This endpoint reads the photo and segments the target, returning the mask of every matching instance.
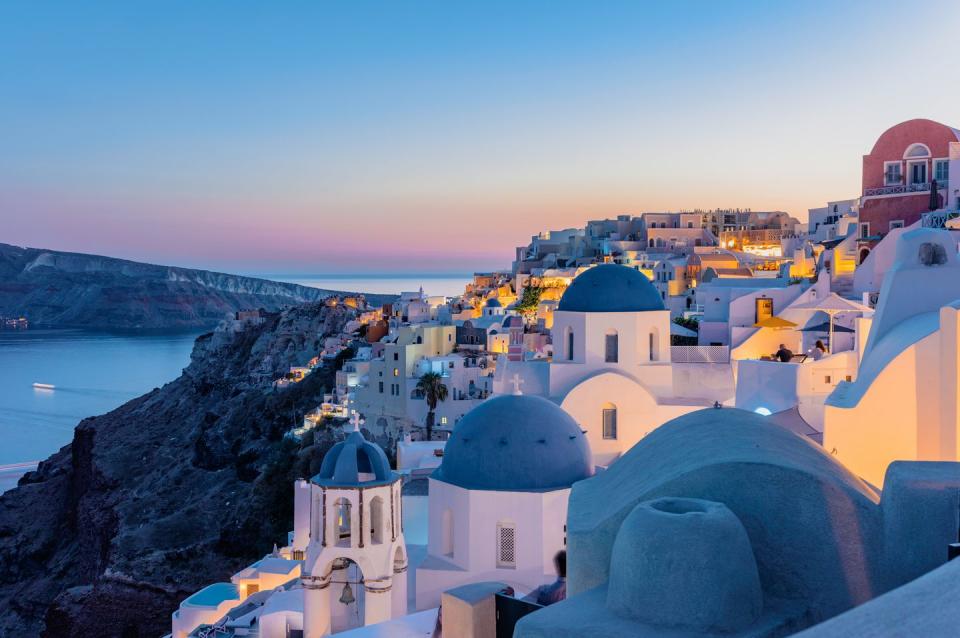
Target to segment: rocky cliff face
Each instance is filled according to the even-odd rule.
[[[286,306],[323,299],[332,292],[297,285],[199,270],[146,264],[100,256],[26,248],[0,244],[0,316],[26,316],[34,325],[107,329],[159,329],[211,327],[238,310],[256,308],[274,311]]]
[[[276,376],[316,354],[323,337],[338,333],[355,312],[341,304],[331,307],[318,303],[292,308],[240,333],[210,333],[197,339],[191,363],[180,378],[103,416],[85,419],[77,426],[73,441],[23,478],[17,488],[0,496],[0,612],[0,636],[112,637],[159,636],[169,632],[170,616],[182,599],[208,583],[227,579],[237,570],[284,542],[292,521],[293,481],[317,471],[323,454],[343,433],[328,426],[299,444],[283,436],[305,412],[319,404],[324,388],[333,386],[334,364],[319,369],[300,383],[280,392],[254,381],[249,370],[271,368]]]

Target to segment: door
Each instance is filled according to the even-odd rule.
[[[773,299],[760,297],[755,300],[755,323],[758,323],[763,320],[773,316]]]
[[[926,176],[927,168],[925,161],[911,164],[911,184],[923,184],[927,182]]]

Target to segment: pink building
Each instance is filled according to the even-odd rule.
[[[909,226],[918,221],[923,213],[942,207],[946,203],[949,178],[949,148],[951,143],[960,141],[960,130],[926,119],[914,119],[893,126],[880,136],[870,153],[863,157],[862,182],[862,197],[859,215],[860,229],[860,243],[857,262],[862,262],[877,241],[894,228]],[[937,192],[930,194],[935,182]]]

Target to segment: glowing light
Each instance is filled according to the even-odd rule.
[[[753,411],[757,414],[764,416],[770,416],[772,413],[768,408],[764,407],[758,407]]]

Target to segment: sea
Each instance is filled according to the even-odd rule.
[[[28,329],[23,331],[0,331],[0,491],[13,487],[24,472],[34,469],[37,463],[71,441],[74,427],[85,417],[103,414],[138,396],[175,379],[188,364],[194,340],[201,332],[157,333],[114,333],[73,330]],[[422,286],[427,294],[452,296],[462,293],[471,275],[274,275],[267,278],[326,289],[387,294],[418,290]],[[53,389],[36,388],[33,383],[53,385]]]

